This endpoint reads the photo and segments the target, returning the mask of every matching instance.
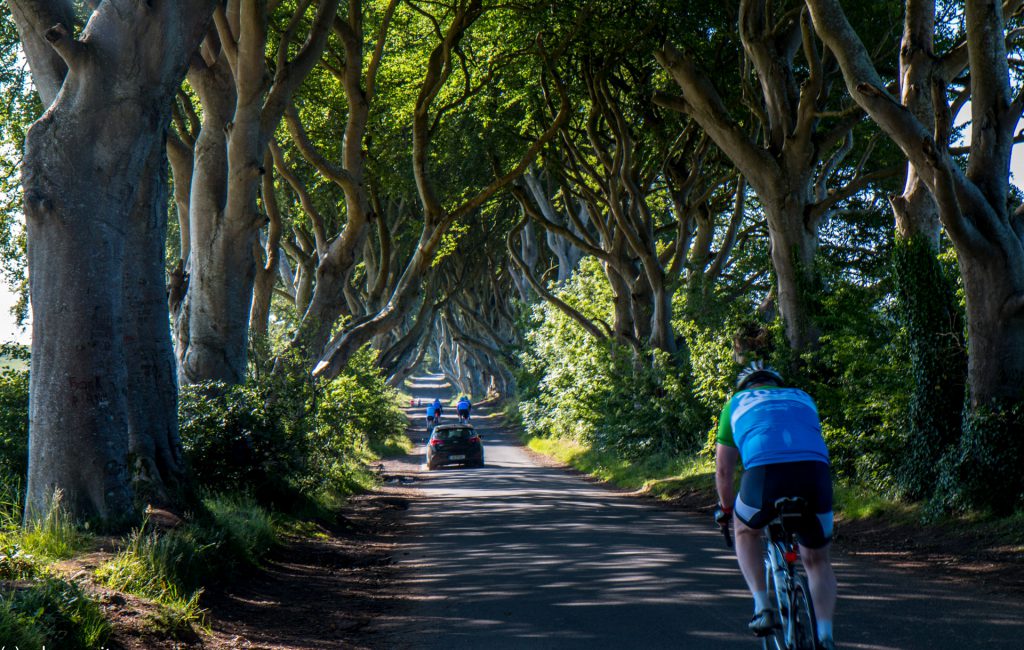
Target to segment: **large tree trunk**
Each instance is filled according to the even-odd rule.
[[[914,166],[907,163],[904,193],[891,199],[896,228],[893,266],[899,312],[909,338],[912,385],[909,408],[909,424],[907,454],[899,473],[901,486],[912,498],[923,498],[934,493],[942,457],[956,445],[960,436],[966,377],[966,345],[963,339],[963,322],[951,284],[944,274],[938,259],[940,232],[939,210],[933,196]],[[928,128],[934,130],[935,120],[931,93],[933,75],[938,73],[934,50],[935,6],[928,2],[908,3],[900,55],[901,102]]]
[[[152,149],[139,186],[136,204],[128,224],[124,276],[125,308],[125,357],[128,373],[128,411],[130,468],[136,500],[172,508],[186,500],[187,492],[183,454],[178,431],[176,377],[176,367],[168,320],[164,262],[167,221],[167,162],[162,145]]]
[[[817,243],[816,229],[804,228],[804,214],[809,202],[799,200],[799,195],[808,193],[809,188],[805,186],[790,192],[780,193],[787,198],[780,200],[769,200],[762,195],[769,228],[772,264],[776,275],[778,304],[789,345],[796,351],[803,351],[816,345],[820,333],[814,321],[816,294],[820,289],[814,266]]]
[[[996,404],[1016,403],[1024,400],[1024,292],[1024,260],[1017,245],[1016,255],[1001,254],[983,257],[960,256],[960,265],[967,302],[968,337],[970,354],[968,364],[970,383],[971,406],[975,408]]]
[[[268,24],[272,8],[264,2],[244,2],[228,9],[223,19],[216,22],[222,50],[212,64],[195,61],[197,81],[214,80],[208,88],[196,88],[216,114],[203,125],[208,160],[197,155],[190,214],[192,247],[188,291],[178,323],[179,378],[184,384],[218,379],[230,383],[241,383],[245,377],[259,229],[265,222],[256,205],[261,176],[267,172],[264,154],[296,89],[321,58],[337,10],[338,0],[319,0],[305,43],[292,55],[290,40],[310,3],[300,3],[281,44],[272,76],[267,64]],[[230,81],[230,89],[224,89],[220,77]],[[231,97],[235,102],[229,107],[224,104]]]
[[[163,152],[172,99],[213,10],[213,1],[195,0],[133,4],[106,2],[93,11],[81,40],[74,40],[66,14],[59,23],[36,3],[11,2],[44,105],[54,102],[29,131],[23,168],[33,320],[33,352],[31,364],[30,449],[26,517],[40,516],[57,489],[74,517],[115,525],[132,517],[137,497],[164,497],[179,476],[176,440],[175,386],[167,365],[168,326],[162,266],[166,219]],[[48,27],[46,39],[67,64],[67,76],[55,76],[52,58],[40,47],[42,27]],[[135,495],[133,477],[143,490]]]

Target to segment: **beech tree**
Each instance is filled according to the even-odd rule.
[[[175,502],[183,475],[177,429],[176,391],[164,289],[163,250],[167,220],[165,140],[174,96],[186,72],[188,62],[205,33],[216,2],[209,0],[106,1],[85,12],[85,25],[76,23],[77,7],[69,1],[11,0],[10,5],[45,113],[30,127],[23,168],[33,320],[33,350],[31,364],[30,452],[26,516],[40,516],[57,489],[73,516],[115,523],[128,519],[140,501]]]
[[[267,173],[267,148],[295,92],[321,58],[337,12],[338,0],[318,0],[301,46],[293,46],[313,2],[301,0],[293,8],[279,1],[230,0],[215,11],[215,26],[199,56],[192,58],[188,81],[202,103],[202,121],[197,133],[187,128],[170,142],[176,189],[189,200],[178,199],[183,265],[177,273],[184,295],[176,305],[175,330],[179,378],[184,384],[213,379],[239,384],[245,377],[251,306],[257,269],[258,231],[268,217],[257,208],[262,176]],[[283,10],[285,18],[274,57],[268,57],[271,18]]]
[[[898,173],[898,167],[871,168],[870,150],[851,166],[846,159],[854,147],[853,128],[864,119],[860,109],[837,103],[832,81],[839,73],[829,52],[820,52],[808,19],[802,17],[803,6],[798,2],[773,3],[766,0],[741,0],[737,22],[745,66],[731,98],[740,99],[750,114],[739,117],[704,70],[695,55],[668,42],[655,55],[682,92],[682,97],[661,92],[655,100],[662,105],[685,113],[695,120],[742,174],[756,194],[767,220],[771,241],[772,265],[778,282],[776,298],[790,347],[799,352],[814,347],[821,330],[815,322],[815,296],[820,284],[814,267],[819,227],[830,211],[874,182]]]
[[[948,96],[951,79],[941,77],[941,66],[931,69],[929,91],[934,113],[934,124],[928,125],[928,112],[908,110],[888,92],[859,36],[847,20],[840,4],[833,0],[807,0],[815,29],[840,63],[850,95],[902,150],[934,201],[942,224],[956,250],[966,298],[968,354],[969,406],[978,423],[968,422],[958,455],[959,480],[974,501],[1010,508],[1020,490],[1020,480],[1009,476],[1022,457],[1018,443],[1020,416],[1012,413],[1024,396],[1024,211],[1010,195],[1009,166],[1016,127],[1024,110],[1024,92],[1014,90],[1008,62],[1006,16],[1016,16],[1024,6],[1022,1],[967,0],[964,12],[971,120],[966,169],[961,168],[950,149],[951,110]],[[919,32],[934,23],[935,2],[908,2],[909,29]],[[915,46],[923,49],[923,56],[932,56],[930,39],[917,37],[908,48],[910,56]],[[990,448],[1006,449],[1008,456],[993,464]],[[996,487],[981,488],[984,475],[998,482]],[[998,414],[995,422],[988,418],[993,410]]]

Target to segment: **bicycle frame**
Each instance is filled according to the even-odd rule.
[[[796,564],[799,557],[798,548],[792,533],[785,527],[785,513],[769,524],[765,542],[766,551],[765,558],[766,581],[770,594],[774,597],[781,620],[781,633],[763,638],[763,647],[775,650],[814,650],[816,646],[816,629],[815,618],[808,585],[804,576],[797,571]]]
[[[816,632],[816,621],[808,583],[795,566],[799,557],[798,548],[792,532],[786,528],[785,519],[799,513],[785,512],[768,524],[765,536],[765,555],[764,560],[767,589],[775,604],[780,617],[780,630],[761,639],[764,650],[813,650],[817,649]],[[721,527],[727,546],[732,548],[733,542],[728,523]]]

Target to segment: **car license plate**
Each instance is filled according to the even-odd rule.
[[[464,455],[458,454],[460,455],[453,455],[449,456],[449,459],[454,461],[457,460],[463,460],[465,459],[465,455]]]

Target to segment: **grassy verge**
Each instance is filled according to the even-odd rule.
[[[194,626],[204,627],[205,613],[199,603],[203,588],[223,579],[241,566],[257,564],[279,541],[279,528],[274,517],[248,497],[236,496],[215,496],[204,499],[205,513],[170,530],[156,531],[146,524],[132,533],[115,557],[98,568],[95,575],[98,583],[124,593],[134,594],[158,604],[159,608],[150,621],[154,631],[176,637],[189,634]]]
[[[528,439],[527,445],[533,450],[556,459],[585,473],[622,488],[644,492],[662,498],[672,498],[680,494],[714,489],[714,466],[707,459],[673,457],[666,454],[654,454],[636,461],[625,460],[609,452],[598,450],[574,440],[559,438],[535,438]]]
[[[101,647],[110,635],[111,628],[100,607],[79,583],[59,576],[49,567],[53,562],[67,558],[91,546],[94,538],[70,523],[61,506],[58,494],[44,517],[21,528],[21,512],[16,488],[7,488],[0,512],[0,641],[8,647],[33,648],[49,643],[56,647],[74,650]]]
[[[411,440],[404,433],[389,436],[378,442],[371,443],[371,450],[378,458],[400,457],[412,452],[414,446]]]

